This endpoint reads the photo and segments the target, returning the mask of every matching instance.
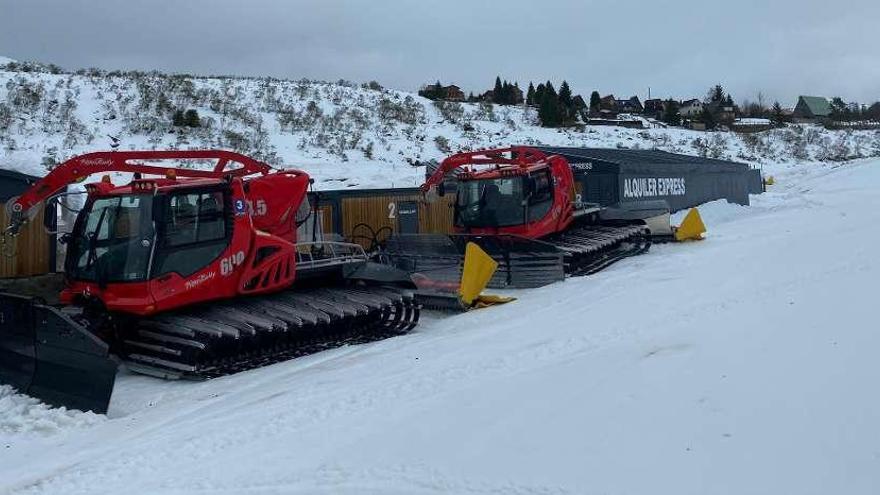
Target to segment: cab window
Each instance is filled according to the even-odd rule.
[[[172,194],[167,196],[164,211],[164,217],[160,230],[158,251],[154,275],[159,276],[173,272],[185,277],[193,274],[213,262],[226,248],[231,232],[231,222],[228,217],[227,193],[215,190]]]
[[[531,176],[534,186],[532,193],[529,199],[529,222],[538,221],[548,214],[552,207],[553,199],[553,185],[551,175],[549,170],[532,174]]]

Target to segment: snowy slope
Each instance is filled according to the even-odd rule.
[[[227,148],[251,154],[276,165],[292,165],[309,171],[317,180],[318,188],[413,186],[421,184],[425,168],[412,165],[423,161],[440,159],[452,152],[518,144],[536,144],[654,149],[742,161],[758,166],[780,162],[837,161],[880,156],[880,131],[829,131],[816,127],[796,126],[748,136],[725,133],[709,133],[662,127],[640,130],[592,126],[584,130],[539,128],[535,109],[485,104],[434,103],[410,93],[342,81],[335,83],[248,78],[183,76],[154,73],[81,71],[75,74],[53,73],[58,70],[36,65],[27,71],[0,70],[0,167],[41,175],[53,163],[83,152],[109,149],[111,135],[120,139],[122,149],[189,148]],[[171,118],[175,110],[196,109],[202,122],[199,128],[173,127]]]
[[[362,346],[348,347],[204,383],[169,383],[133,375],[120,376],[108,418],[45,409],[5,390],[0,399],[0,493],[329,494],[537,493],[542,494],[780,494],[875,493],[880,483],[880,400],[875,393],[880,335],[874,327],[874,289],[880,265],[875,255],[880,217],[880,162],[863,161],[842,166],[800,166],[777,170],[781,184],[746,207],[714,203],[703,209],[712,234],[705,243],[654,246],[649,254],[625,261],[599,274],[517,294],[516,303],[453,317],[429,319],[411,335]]]

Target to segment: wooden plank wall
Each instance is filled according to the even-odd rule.
[[[433,203],[422,202],[419,207],[420,233],[452,233],[453,229],[453,222],[455,194],[448,194]]]
[[[333,226],[333,209],[332,205],[322,205],[318,207],[319,212],[320,210],[322,228],[324,233],[332,233],[334,229]]]
[[[52,237],[46,233],[43,223],[43,214],[42,210],[24,227],[19,235],[15,237],[13,242],[15,257],[10,257],[5,254],[0,253],[0,278],[25,277],[49,273],[50,250]],[[0,208],[0,225],[6,227],[8,218],[5,209]],[[3,252],[10,249],[6,246],[2,246]]]
[[[394,233],[398,232],[398,224],[397,213],[400,202],[416,202],[419,206],[419,233],[450,233],[452,229],[454,195],[447,195],[433,203],[424,202],[420,194],[397,194],[389,193],[378,195],[366,195],[359,197],[343,197],[340,201],[342,235],[347,238],[351,238],[354,232],[355,227],[362,223],[368,225],[376,232],[385,227],[389,227]],[[357,229],[358,238],[352,239],[368,248],[368,241],[362,238],[369,231],[364,229]]]

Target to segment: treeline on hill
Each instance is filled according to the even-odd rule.
[[[568,83],[564,80],[557,91],[549,80],[545,83],[539,83],[536,87],[531,81],[525,95],[516,81],[512,83],[497,76],[493,88],[479,95],[470,92],[466,98],[459,87],[454,85],[444,85],[440,81],[423,87],[418,94],[426,98],[437,101],[480,103],[489,103],[501,105],[519,105],[524,103],[538,109],[538,116],[543,127],[558,127],[571,125],[577,122],[579,115],[586,119],[586,114],[582,114],[587,108],[585,101],[580,95],[573,95]]]
[[[573,96],[567,81],[563,81],[558,92],[549,80],[545,83],[540,83],[536,88],[530,81],[526,99],[527,104],[538,108],[538,116],[543,127],[558,127],[571,125],[577,122],[579,116],[582,116],[587,107],[581,95]]]
[[[673,99],[667,99],[662,102],[662,109],[656,117],[661,121],[672,126],[677,126],[696,123],[702,124],[708,130],[716,129],[721,125],[728,125],[738,118],[764,118],[776,124],[782,124],[791,120],[790,116],[778,101],[767,107],[763,93],[758,93],[758,101],[752,102],[745,100],[741,106],[736,104],[731,94],[726,91],[720,83],[709,88],[705,97],[701,100],[692,100],[680,101]],[[683,107],[693,101],[699,102],[699,111],[694,114],[682,114]]]
[[[880,121],[880,102],[875,102],[869,105],[858,105],[848,104],[839,96],[830,99],[831,114],[829,119],[836,122]],[[765,104],[763,94],[759,92],[756,101],[744,100],[741,110],[741,115],[745,117],[766,118],[783,122],[787,122],[791,120],[784,109],[778,101],[769,106]]]
[[[737,118],[756,118],[765,119],[777,126],[792,122],[793,118],[791,111],[787,109],[777,100],[770,105],[762,92],[758,92],[755,100],[744,99],[741,105],[737,104],[731,95],[725,91],[722,85],[718,84],[711,87],[704,98],[700,101],[701,110],[694,115],[682,115],[682,102],[672,99],[663,100],[662,109],[656,117],[668,125],[677,126],[695,123],[703,124],[710,131],[722,125],[729,125]],[[833,97],[830,101],[831,113],[825,123],[826,127],[833,128],[843,124],[865,122],[880,122],[880,101],[870,105],[848,104],[840,97]]]

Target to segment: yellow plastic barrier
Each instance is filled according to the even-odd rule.
[[[468,307],[482,307],[509,302],[516,299],[511,297],[488,295],[480,295],[491,279],[498,266],[497,262],[475,243],[469,242],[466,246],[464,265],[459,291],[459,296],[463,304]]]
[[[704,239],[704,235],[707,231],[702,219],[697,209],[696,208],[692,208],[685,217],[680,226],[675,231],[675,239],[680,242],[687,241],[700,240]]]

